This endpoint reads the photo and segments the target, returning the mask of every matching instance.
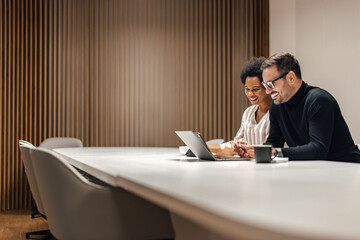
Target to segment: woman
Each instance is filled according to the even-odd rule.
[[[208,145],[211,151],[217,154],[238,154],[238,152],[234,151],[234,142],[254,145],[263,144],[268,136],[270,124],[269,119],[269,110],[271,102],[271,96],[266,94],[265,89],[262,85],[262,72],[260,68],[265,58],[261,57],[262,58],[253,58],[245,64],[242,70],[240,78],[245,87],[245,93],[249,100],[253,105],[249,107],[244,111],[240,128],[237,133],[233,141],[218,145]]]

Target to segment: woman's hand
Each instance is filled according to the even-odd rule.
[[[250,151],[251,153],[251,148],[253,153],[253,148],[252,146],[248,144],[248,142],[242,140],[238,140],[234,142],[234,150],[240,157],[247,158],[251,158],[251,156],[248,151],[248,147]]]
[[[215,153],[218,155],[235,155],[238,153],[236,152],[235,152],[233,148],[225,147],[225,148],[220,150]]]

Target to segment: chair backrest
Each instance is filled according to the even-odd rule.
[[[119,188],[112,188],[100,186],[89,182],[58,154],[50,150],[37,148],[29,150],[36,176],[51,232],[57,239],[142,239],[173,238],[173,232],[170,217],[168,212],[126,191]]]
[[[83,147],[83,145],[80,139],[68,137],[60,137],[56,138],[49,138],[44,140],[39,146],[39,147],[49,149],[59,148],[74,147]]]
[[[210,145],[215,145],[224,143],[224,139],[212,139],[205,142]]]
[[[44,209],[41,199],[37,183],[32,164],[30,157],[30,149],[34,149],[35,147],[31,144],[25,144],[19,143],[20,145],[20,150],[25,170],[31,191],[39,212],[43,215],[45,216],[46,215]]]
[[[27,141],[23,140],[19,140],[19,146],[26,145],[26,146],[35,147],[33,144]]]

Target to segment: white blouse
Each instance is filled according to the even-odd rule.
[[[240,128],[234,138],[234,141],[243,140],[247,142],[252,145],[262,145],[266,140],[268,136],[270,127],[269,111],[261,118],[259,122],[256,122],[255,114],[258,108],[258,105],[254,105],[249,107],[244,111]],[[221,144],[221,148],[227,147],[231,147],[231,142],[226,142],[228,143]]]

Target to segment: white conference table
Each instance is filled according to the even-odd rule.
[[[101,147],[97,148],[60,148],[54,150],[66,157],[71,164],[95,176],[113,186],[124,188],[167,209],[174,213],[219,235],[231,239],[360,239],[360,168],[360,164],[324,161],[298,161],[281,163],[259,164],[249,161],[205,161],[186,158],[180,155],[177,148],[143,148],[121,147]]]

